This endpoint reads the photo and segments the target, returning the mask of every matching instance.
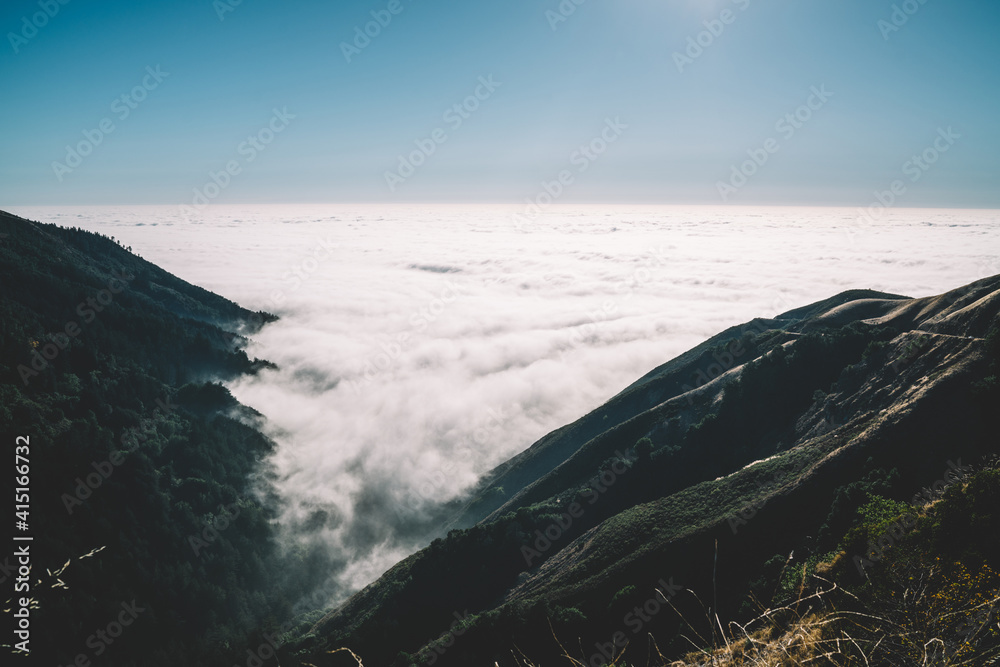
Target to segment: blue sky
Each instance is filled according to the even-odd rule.
[[[559,201],[867,205],[897,182],[896,206],[1000,207],[1000,84],[1000,4],[964,0],[582,0],[520,0],[487,3],[420,0],[383,0],[331,3],[264,0],[135,0],[124,2],[93,0],[6,1],[1,11],[0,78],[7,93],[0,114],[4,149],[0,154],[0,205],[197,203],[196,189],[210,203],[477,201],[522,204],[549,189]],[[366,27],[378,35],[344,50],[373,19],[372,11],[387,25]],[[911,162],[925,153],[933,164]]]

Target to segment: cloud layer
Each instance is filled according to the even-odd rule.
[[[793,308],[851,288],[870,288],[914,296],[937,293],[999,272],[1000,213],[994,211],[896,210],[860,220],[855,209],[678,207],[555,207],[517,229],[511,208],[460,206],[257,206],[211,208],[203,217],[186,221],[169,207],[20,208],[13,212],[38,220],[93,229],[118,237],[140,254],[176,274],[252,308],[273,311],[283,318],[257,335],[249,353],[275,362],[280,368],[231,385],[237,398],[262,412],[279,447],[271,462],[282,507],[280,523],[288,542],[321,545],[331,558],[330,602],[342,599],[433,538],[444,503],[461,498],[482,474],[547,433],[593,409],[645,373],[728,326]]]

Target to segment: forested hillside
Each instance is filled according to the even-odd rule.
[[[259,649],[264,632],[272,632],[291,617],[290,602],[310,587],[306,563],[286,560],[279,550],[255,480],[266,474],[260,462],[275,446],[252,426],[256,416],[238,404],[218,381],[261,369],[268,362],[246,357],[245,339],[274,316],[250,311],[181,280],[130,253],[115,240],[85,231],[41,224],[2,214],[0,218],[0,425],[12,452],[17,436],[28,438],[30,505],[26,534],[31,536],[31,650],[38,664],[167,665],[215,665],[246,661],[248,648]],[[17,559],[7,551],[3,576],[9,585]],[[115,626],[122,614],[129,627]]]

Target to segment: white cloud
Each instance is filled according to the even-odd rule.
[[[171,207],[16,209],[27,217],[113,233],[145,257],[181,277],[257,309],[276,310],[283,318],[258,335],[249,353],[274,361],[281,369],[233,383],[234,395],[266,415],[270,434],[281,444],[272,461],[285,504],[281,520],[291,535],[304,525],[323,526],[309,536],[329,545],[341,567],[335,574],[338,596],[355,591],[430,538],[438,503],[460,497],[482,474],[548,432],[583,415],[655,367],[728,326],[800,306],[850,288],[870,288],[918,296],[941,292],[982,277],[983,266],[996,266],[1000,219],[996,211],[894,210],[876,226],[848,235],[857,215],[850,209],[666,207],[556,207],[521,234],[511,226],[510,209],[451,206],[261,206],[211,208],[204,218],[185,224]],[[306,263],[322,240],[337,244],[327,257]],[[280,305],[271,301],[275,291],[284,293]]]

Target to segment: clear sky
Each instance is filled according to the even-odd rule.
[[[213,203],[481,201],[521,204],[550,190],[558,201],[836,204],[865,207],[879,196],[900,206],[1000,207],[1000,38],[1000,3],[975,0],[557,0],[482,2],[387,0],[325,2],[262,0],[4,0],[1,11],[0,77],[5,93],[0,112],[0,205],[65,204],[182,204]]]

